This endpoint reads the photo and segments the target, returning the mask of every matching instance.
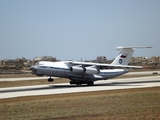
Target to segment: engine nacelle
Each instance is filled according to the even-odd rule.
[[[85,67],[84,70],[85,73],[88,74],[99,74],[100,71],[96,68],[92,67]]]
[[[100,70],[99,72],[99,69],[96,68],[91,66],[92,67],[88,67],[76,66],[72,66],[71,68],[70,66],[70,71],[78,73],[92,74],[99,74]]]
[[[71,68],[70,66],[70,71],[80,73],[84,73],[84,68],[83,68],[80,66],[72,66]]]

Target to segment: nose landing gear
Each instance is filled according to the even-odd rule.
[[[54,80],[54,79],[50,77],[48,80],[48,82],[53,82]]]

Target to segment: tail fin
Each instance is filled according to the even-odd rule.
[[[121,51],[115,59],[111,64],[114,65],[128,65],[128,63],[129,63],[135,49],[138,48],[152,48],[150,47],[117,47],[117,50],[121,50]]]

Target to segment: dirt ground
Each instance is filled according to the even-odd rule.
[[[154,87],[152,88],[129,89],[121,90],[115,90],[103,91],[89,92],[75,93],[63,94],[51,95],[33,96],[21,97],[5,99],[0,99],[0,120],[31,120],[29,119],[38,120],[160,120],[160,87]],[[47,80],[33,80],[27,81],[0,82],[0,87],[20,86],[29,85],[45,84],[48,83]],[[61,82],[69,82],[69,79],[61,79]],[[53,83],[58,83],[59,81],[58,79]],[[137,76],[125,76],[128,77],[139,77]]]
[[[127,119],[140,120],[146,119],[153,120],[160,120],[160,87],[155,87],[153,88],[130,89],[123,90],[119,90],[101,91],[94,92],[72,93],[66,94],[50,95],[36,96],[12,98],[8,99],[0,99],[0,120],[9,119],[16,119],[20,120],[23,119],[28,120],[32,119],[39,120],[129,120]]]

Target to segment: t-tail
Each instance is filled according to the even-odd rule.
[[[153,48],[151,47],[145,47],[142,46],[138,47],[117,47],[117,50],[121,50],[121,51],[115,59],[111,64],[114,65],[128,65],[128,63],[129,63],[131,58],[133,54],[135,49],[140,48]]]

